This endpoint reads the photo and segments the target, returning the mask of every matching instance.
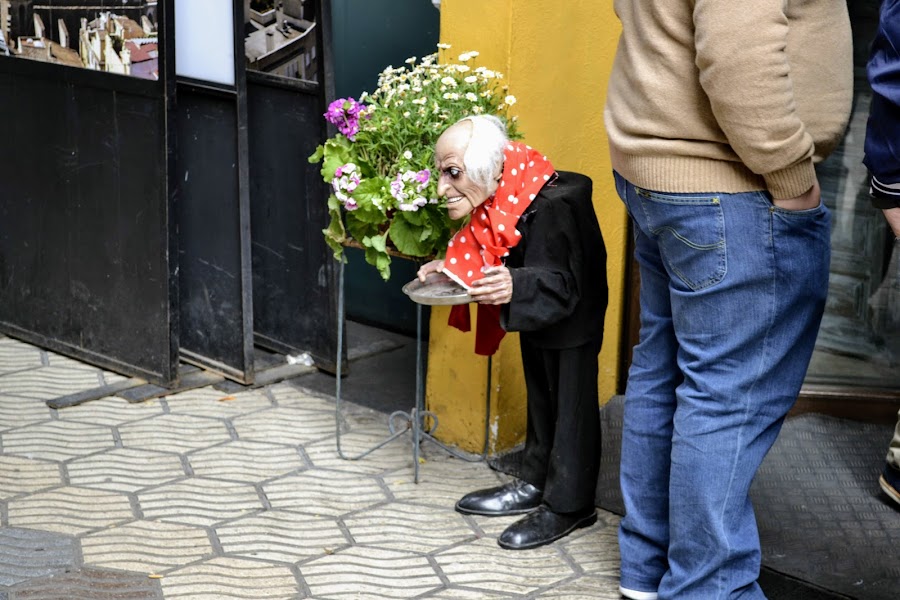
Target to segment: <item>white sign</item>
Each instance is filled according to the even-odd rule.
[[[176,60],[176,75],[231,86],[235,86],[234,25],[234,11],[233,0],[175,0]]]

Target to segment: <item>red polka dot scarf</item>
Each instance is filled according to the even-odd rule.
[[[449,242],[445,259],[444,273],[468,289],[475,280],[481,279],[483,269],[504,264],[503,260],[521,239],[520,232],[516,228],[519,218],[546,183],[555,173],[554,167],[541,153],[520,142],[510,142],[506,147],[503,173],[496,193],[473,211],[470,221]],[[491,355],[495,352],[504,333],[499,324],[499,306],[478,305],[478,329],[476,333],[476,354]],[[463,331],[471,329],[468,305],[462,305],[452,308],[449,324]]]

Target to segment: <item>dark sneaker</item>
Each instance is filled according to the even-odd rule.
[[[882,489],[895,503],[900,504],[900,470],[895,469],[891,465],[886,464],[882,473],[879,478],[879,482]]]

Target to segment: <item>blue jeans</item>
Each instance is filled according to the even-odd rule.
[[[638,591],[658,591],[660,600],[765,599],[757,583],[760,565],[759,537],[748,489],[798,394],[811,357],[827,294],[830,253],[830,214],[826,206],[792,212],[776,208],[765,192],[730,194],[671,194],[639,189],[615,173],[617,190],[633,220],[636,258],[640,268],[641,329],[628,378],[625,404],[621,466],[621,485],[626,512],[620,528],[621,586]]]

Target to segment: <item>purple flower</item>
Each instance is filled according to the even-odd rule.
[[[324,114],[325,119],[330,123],[337,127],[340,132],[352,141],[359,130],[359,115],[364,110],[364,106],[353,98],[339,98],[330,103],[327,110]]]
[[[404,183],[401,174],[398,174],[396,179],[392,181],[390,186],[391,190],[391,195],[396,199],[401,202],[406,199],[407,195],[404,192]]]
[[[353,163],[347,163],[337,168],[335,172],[335,176],[332,180],[332,186],[335,195],[347,210],[354,210],[359,207],[355,200],[350,196],[360,184],[361,180],[358,174],[357,166]]]
[[[402,211],[417,211],[420,207],[424,206],[429,202],[423,197],[418,197],[409,203],[399,202],[399,209]]]
[[[430,169],[423,169],[416,174],[415,179],[421,184],[427,184],[430,178]]]

